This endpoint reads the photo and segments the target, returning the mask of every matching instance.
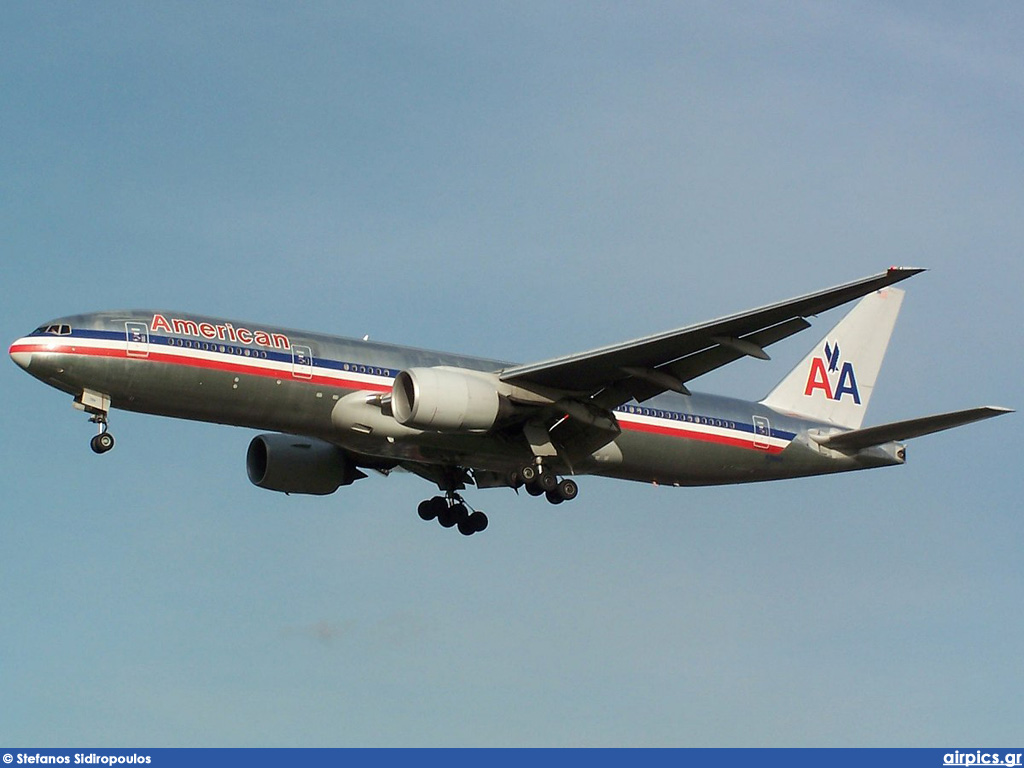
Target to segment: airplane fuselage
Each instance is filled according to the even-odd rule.
[[[521,434],[494,429],[452,432],[415,429],[399,424],[378,401],[388,397],[401,370],[442,367],[493,374],[511,367],[508,363],[175,312],[145,310],[95,313],[64,317],[48,323],[10,346],[11,357],[37,379],[79,398],[85,393],[107,397],[112,408],[319,438],[347,451],[363,466],[389,467],[402,462],[443,466],[466,466],[501,477],[532,460],[533,450]],[[619,433],[613,440],[571,463],[552,457],[559,473],[600,475],[649,483],[689,486],[771,480],[903,463],[903,447],[897,442],[850,454],[828,449],[808,436],[834,431],[830,425],[784,414],[757,403],[698,393],[686,395],[669,392],[641,402],[630,401],[613,409]]]

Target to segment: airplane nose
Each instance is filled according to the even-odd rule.
[[[32,353],[24,348],[21,340],[14,342],[9,349],[9,354],[12,360],[21,368],[27,370],[31,363],[32,357]]]

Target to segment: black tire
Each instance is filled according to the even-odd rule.
[[[420,504],[420,516],[425,520],[433,520],[448,509],[447,501],[444,497],[436,496]],[[425,507],[429,516],[424,517],[423,508]]]
[[[480,511],[475,511],[469,516],[468,521],[473,526],[474,532],[480,532],[484,530],[488,527],[489,520],[486,514]]]
[[[102,454],[111,450],[114,446],[114,437],[108,432],[104,432],[94,436],[90,442],[90,446],[93,451],[98,454]]]
[[[421,502],[418,506],[418,513],[420,518],[425,521],[431,521],[437,517],[437,512],[434,505],[434,499],[429,499]]]
[[[577,496],[579,491],[578,486],[572,479],[563,479],[558,485],[557,491],[562,499],[568,501],[573,500]]]
[[[455,515],[455,522],[458,524],[465,522],[469,517],[469,512],[464,503],[459,502],[451,506],[452,513]]]
[[[532,496],[539,496],[545,492],[537,485],[536,481],[529,483],[527,483],[525,487],[528,494]]]
[[[526,465],[519,469],[519,479],[528,485],[537,478],[537,468],[533,465]]]
[[[458,521],[457,514],[452,507],[447,507],[437,515],[437,519],[441,527],[450,528],[456,525]]]
[[[468,516],[467,518],[461,521],[457,524],[458,530],[463,536],[472,536],[476,531],[476,529]]]
[[[563,503],[566,500],[558,493],[557,489],[545,492],[545,495],[548,502],[555,505]]]
[[[554,491],[558,485],[558,480],[556,475],[548,471],[544,471],[537,477],[537,483],[541,490],[545,492]]]

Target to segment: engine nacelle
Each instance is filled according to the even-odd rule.
[[[254,438],[248,448],[246,462],[248,477],[253,484],[262,488],[288,493],[323,495],[333,493],[338,487],[349,484],[366,475],[358,469],[341,449],[334,445],[318,439],[280,434],[263,434]]]
[[[486,374],[480,374],[453,369],[434,368],[410,368],[399,373],[393,386],[391,403],[394,417],[400,424],[418,429],[445,432],[487,430],[497,422],[502,403],[497,390],[498,382]]]

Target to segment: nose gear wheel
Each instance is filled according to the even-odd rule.
[[[113,448],[115,443],[113,435],[105,431],[94,436],[90,442],[90,446],[93,451],[98,454],[102,454],[107,452]]]
[[[105,413],[99,413],[94,415],[90,418],[90,422],[97,423],[99,431],[90,441],[90,446],[93,452],[97,454],[103,454],[109,451],[114,447],[115,441],[113,436],[108,430],[107,418]]]

